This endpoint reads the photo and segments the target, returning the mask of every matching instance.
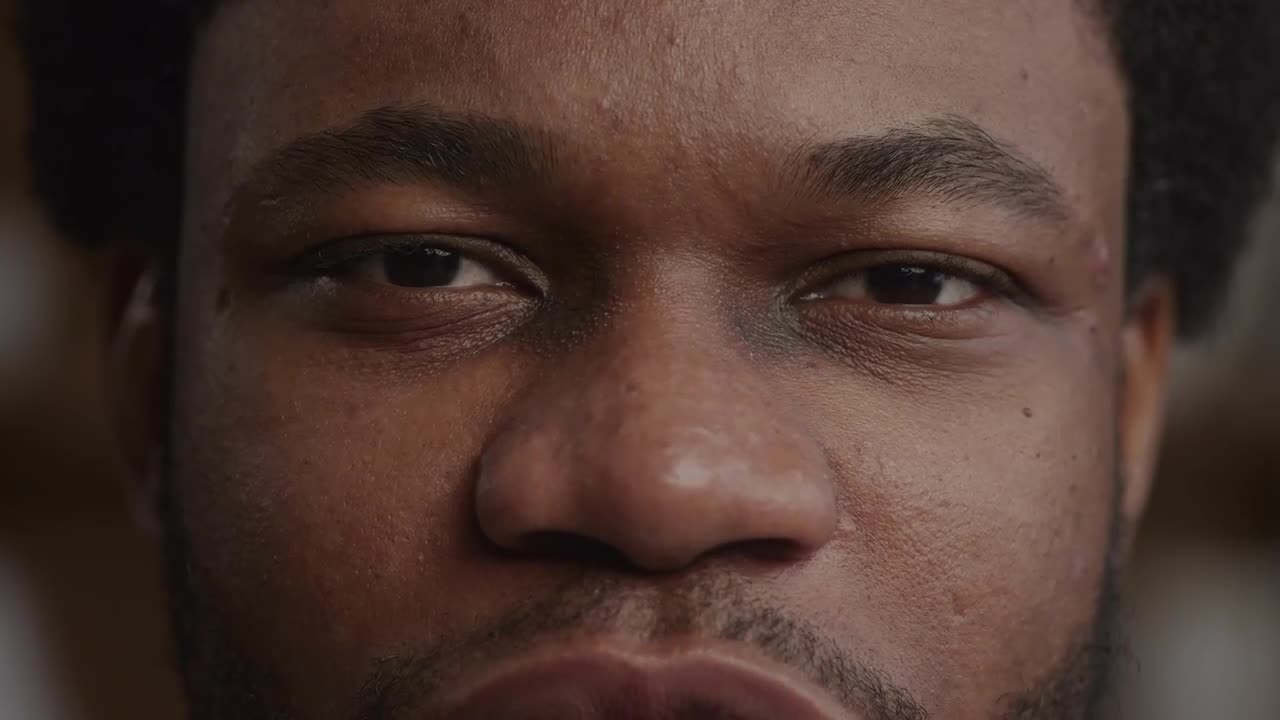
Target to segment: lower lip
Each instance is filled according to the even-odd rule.
[[[646,656],[599,649],[578,651],[559,649],[535,653],[485,672],[480,680],[447,701],[441,717],[451,720],[546,720],[566,718],[577,720],[680,720],[709,717],[722,717],[746,720],[851,720],[834,702],[805,683],[789,678],[782,668],[772,669],[758,662],[723,653],[697,650],[676,655]]]

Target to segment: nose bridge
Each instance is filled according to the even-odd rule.
[[[497,544],[526,551],[547,535],[571,536],[610,546],[634,565],[651,570],[672,570],[718,549],[761,543],[807,552],[823,544],[835,527],[834,493],[821,449],[773,398],[767,382],[729,339],[701,325],[668,317],[619,323],[606,337],[585,347],[546,384],[531,393],[483,455],[477,487],[477,510],[482,528]]]

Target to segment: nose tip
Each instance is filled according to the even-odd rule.
[[[836,503],[825,460],[817,444],[780,421],[779,415],[747,402],[704,398],[691,406],[682,400],[665,396],[606,408],[588,399],[589,410],[568,399],[544,404],[498,435],[483,455],[476,487],[476,515],[482,530],[498,547],[528,555],[608,555],[644,572],[674,572],[709,554],[731,550],[776,558],[802,558],[824,545],[836,529]],[[634,391],[619,394],[634,399]]]

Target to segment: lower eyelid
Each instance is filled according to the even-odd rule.
[[[836,300],[816,300],[801,307],[795,317],[806,336],[847,335],[852,332],[901,337],[912,341],[929,339],[944,340],[960,340],[990,334],[1001,314],[1000,309],[987,301],[950,307],[931,306],[887,305],[872,303],[842,302]]]

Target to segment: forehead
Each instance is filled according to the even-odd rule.
[[[615,157],[667,166],[698,160],[715,165],[736,147],[783,151],[798,142],[867,134],[947,116],[963,116],[1049,170],[1072,198],[1103,214],[1114,211],[1127,157],[1123,89],[1102,25],[1078,4],[1051,0],[956,0],[922,3],[839,0],[779,3],[768,0],[667,1],[551,0],[523,3],[464,0],[273,0],[246,0],[221,9],[202,35],[195,58],[190,166],[204,198],[228,192],[270,151],[300,136],[347,126],[367,110],[388,106],[425,104],[445,110],[486,114],[544,131],[602,164]]]

